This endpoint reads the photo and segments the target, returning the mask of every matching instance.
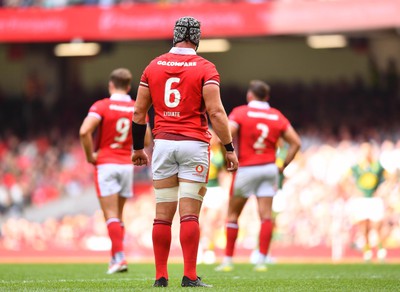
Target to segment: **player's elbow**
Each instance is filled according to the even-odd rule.
[[[88,128],[82,127],[81,127],[79,131],[79,135],[81,139],[82,139],[88,136],[89,134],[90,136],[90,132]]]
[[[145,124],[146,122],[146,112],[145,112],[138,110],[135,109],[135,110],[132,117],[132,121],[138,124]]]
[[[291,147],[294,149],[295,153],[299,151],[301,148],[301,144],[302,144],[300,139],[296,139],[291,143]]]
[[[300,149],[302,145],[301,139],[298,137],[295,141],[295,146]]]
[[[295,153],[300,150],[301,146],[301,139],[300,137],[295,130],[291,127],[289,127],[287,131],[283,134],[283,139],[289,144],[292,149],[293,152]]]
[[[211,111],[208,112],[209,117],[212,122],[215,121],[219,121],[224,119],[226,115],[224,110],[218,109]]]

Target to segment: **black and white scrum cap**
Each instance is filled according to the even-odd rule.
[[[173,45],[180,42],[185,41],[189,41],[198,47],[199,43],[201,34],[200,27],[200,22],[196,19],[192,17],[188,16],[186,16],[178,19],[175,24],[174,30]]]

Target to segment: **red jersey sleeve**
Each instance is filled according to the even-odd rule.
[[[139,84],[140,86],[149,87],[148,73],[147,72],[150,65],[148,66],[147,66],[143,72],[141,77],[140,80],[140,84]]]
[[[209,67],[205,70],[204,81],[204,85],[211,84],[220,85],[220,76],[214,64],[210,63],[209,62],[207,67]]]
[[[100,100],[96,102],[90,107],[88,115],[91,116],[95,117],[101,120],[102,120],[104,116],[105,108],[103,100]]]
[[[290,125],[290,123],[288,119],[280,112],[278,110],[279,115],[280,127],[281,132],[283,132],[287,130]]]
[[[228,117],[230,121],[239,126],[240,124],[240,108],[242,107],[237,107],[233,109],[231,113],[230,113]]]

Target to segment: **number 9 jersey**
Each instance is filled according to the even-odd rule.
[[[286,117],[278,110],[269,106],[269,102],[253,100],[246,105],[239,106],[233,109],[229,116],[230,123],[240,131],[238,145],[239,162],[241,166],[262,165],[262,164],[275,163],[276,157],[276,150],[278,139],[288,128],[290,124]]]
[[[134,109],[134,102],[129,95],[119,94],[112,94],[110,98],[105,98],[94,103],[89,110],[88,115],[97,118],[101,120],[97,133],[98,140],[97,143],[97,153],[98,151],[97,165],[110,163],[121,164],[131,164],[131,147],[132,143],[131,126],[132,117]]]
[[[155,139],[160,138],[160,134],[169,133],[181,135],[209,143],[210,137],[208,130],[208,124],[205,106],[202,93],[204,85],[213,84],[219,86],[220,78],[214,64],[201,57],[196,54],[195,50],[188,48],[181,48],[173,47],[169,52],[156,58],[147,66],[142,75],[140,85],[150,88],[153,107],[155,112],[155,126],[153,133]]]

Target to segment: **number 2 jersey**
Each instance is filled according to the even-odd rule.
[[[245,105],[239,106],[233,109],[229,116],[230,123],[238,127],[238,138],[238,157],[240,166],[263,165],[261,164],[275,163],[276,157],[276,149],[277,141],[284,131],[286,131],[290,124],[286,117],[278,110],[269,106],[269,102],[257,101],[252,101]]]
[[[97,118],[101,120],[97,133],[98,137],[98,152],[97,165],[109,163],[122,164],[131,164],[131,149],[132,145],[131,124],[134,107],[134,102],[129,95],[119,94],[112,94],[110,98],[105,98],[94,103],[89,110],[88,115]]]
[[[197,140],[203,141],[208,143],[211,137],[208,131],[208,124],[205,106],[202,93],[203,86],[209,84],[215,84],[219,86],[220,78],[214,64],[201,57],[196,54],[195,50],[188,48],[181,48],[173,47],[169,52],[158,57],[151,61],[144,71],[141,78],[140,85],[149,88],[155,115],[155,126],[153,130],[154,137],[157,139],[164,139],[166,133],[181,135]]]

